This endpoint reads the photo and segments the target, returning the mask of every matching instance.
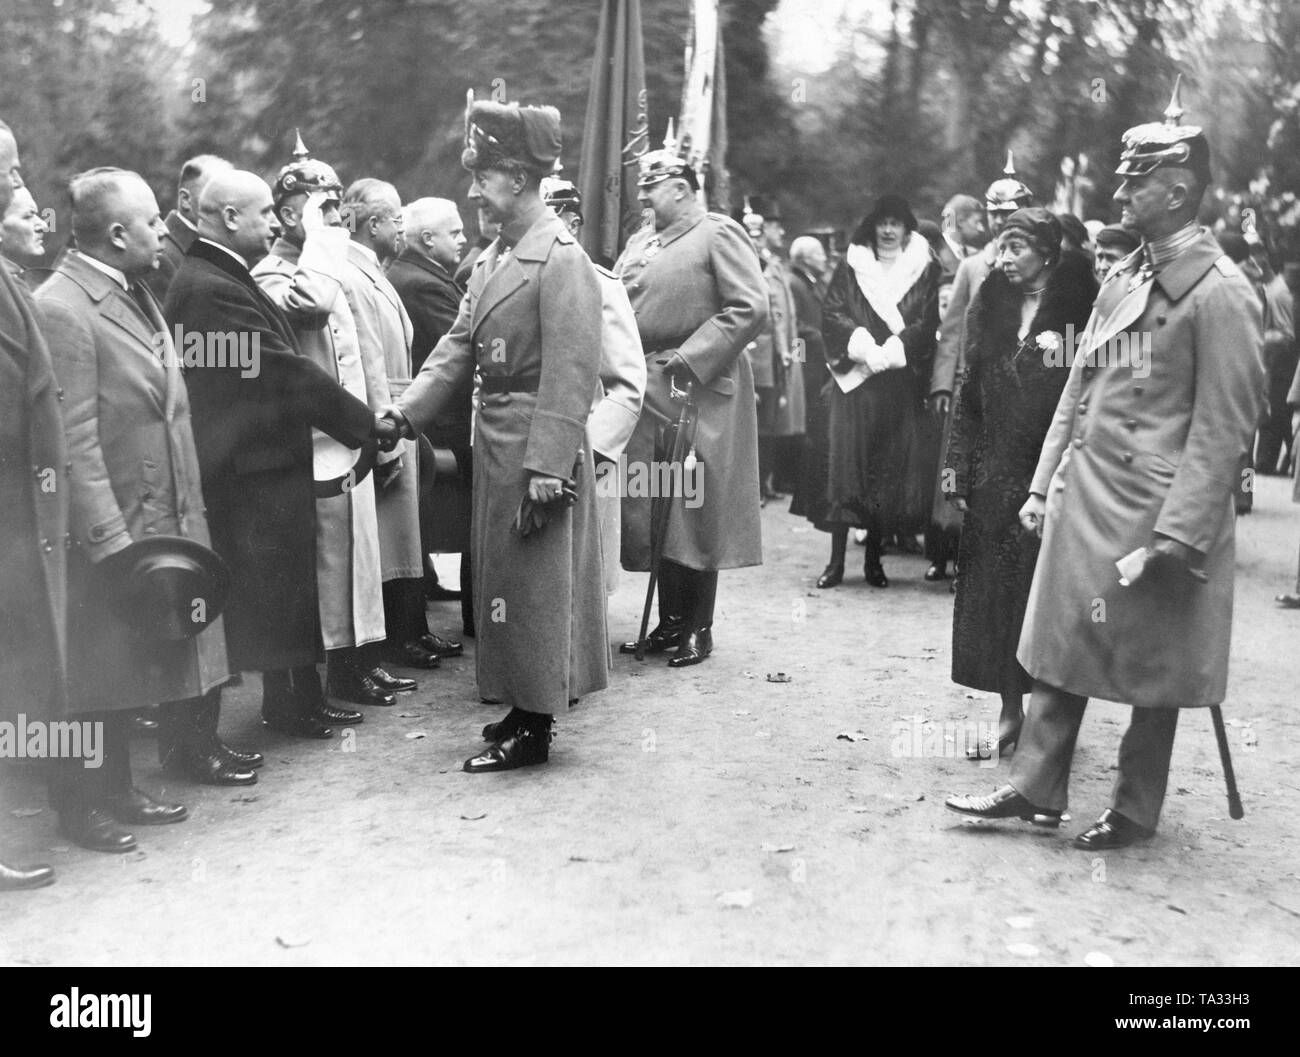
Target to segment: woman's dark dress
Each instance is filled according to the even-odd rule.
[[[1021,530],[1018,519],[1062,390],[1068,380],[1071,349],[1064,342],[1068,324],[1077,336],[1085,325],[1098,289],[1087,261],[1079,255],[1066,253],[1048,281],[1039,309],[1023,342],[1019,337],[1021,295],[998,269],[982,285],[970,316],[967,364],[959,378],[951,433],[945,464],[953,495],[966,498],[969,507],[962,528],[953,628],[953,681],[975,689],[1010,694],[1029,692],[1031,680],[1015,657],[1040,541]],[[1037,338],[1050,331],[1062,345],[1052,366]]]

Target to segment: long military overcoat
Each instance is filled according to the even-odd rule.
[[[177,355],[158,304],[146,291],[138,304],[117,281],[75,252],[66,254],[55,273],[36,294],[57,380],[64,391],[63,407],[70,472],[67,476],[73,546],[69,562],[69,665],[69,708],[75,712],[120,710],[199,696],[229,679],[225,635],[220,618],[191,639],[171,643],[141,637],[110,607],[110,591],[98,563],[150,534],[180,536],[210,545],[199,467],[191,427],[189,402]]]
[[[1046,524],[1017,655],[1033,678],[1073,693],[1144,707],[1186,707],[1215,705],[1225,698],[1233,601],[1234,553],[1234,497],[1240,460],[1257,424],[1263,385],[1261,308],[1252,288],[1208,233],[1204,234],[1144,285],[1135,281],[1141,249],[1115,267],[1102,287],[1039,458],[1030,491],[1046,497]],[[1180,542],[1203,554],[1208,583],[1200,584],[1177,567],[1156,570],[1125,588],[1114,563],[1152,541],[1155,533]]]
[[[469,390],[476,367],[486,379],[509,377],[517,392],[497,392],[486,382],[475,415],[473,487],[474,606],[477,619],[477,673],[480,694],[535,713],[562,713],[571,700],[607,686],[609,661],[593,462],[585,431],[599,382],[602,306],[597,276],[587,256],[554,213],[547,209],[507,254],[497,240],[476,261],[457,320],[396,403],[417,431]],[[556,510],[540,533],[524,538],[512,527],[533,472],[576,482],[575,505]]]
[[[347,231],[339,227],[310,233],[301,248],[282,237],[251,271],[263,291],[282,309],[295,331],[302,354],[328,372],[352,395],[369,403],[366,375],[362,367],[355,322],[342,288],[341,274],[346,264]],[[351,647],[384,640],[385,632],[378,527],[373,475],[368,474],[340,494],[316,499],[316,565],[322,638],[325,649]],[[318,480],[337,478],[353,463],[357,454],[322,431],[312,429],[314,473]]]
[[[656,439],[665,423],[678,420],[681,404],[670,399],[669,380],[663,364],[674,352],[684,360],[699,383],[694,392],[699,417],[694,439],[697,467],[688,494],[672,501],[663,556],[689,568],[708,571],[761,564],[760,511],[755,397],[752,371],[744,350],[768,319],[768,289],[750,240],[737,222],[694,205],[660,232],[645,228],[633,235],[614,269],[625,284],[634,309],[646,359],[647,387],[642,415],[626,450],[630,469],[652,466],[656,459]],[[649,569],[651,499],[632,492],[631,481],[623,505],[622,567],[632,572]]]

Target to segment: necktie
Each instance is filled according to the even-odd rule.
[[[151,299],[146,287],[140,281],[129,284],[128,292],[136,306],[147,323],[152,327],[154,323]]]

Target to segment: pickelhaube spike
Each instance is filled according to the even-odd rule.
[[[1180,98],[1181,78],[1181,72],[1176,77],[1170,101],[1163,113],[1163,121],[1145,123],[1129,129],[1123,134],[1121,158],[1115,174],[1123,177],[1144,176],[1163,166],[1188,168],[1198,174],[1202,182],[1208,182],[1210,174],[1209,148],[1202,129],[1198,126],[1182,124],[1184,113]]]
[[[292,153],[292,157],[298,160],[303,160],[310,157],[309,152],[305,146],[301,137],[300,130],[295,128],[296,143]]]
[[[1165,125],[1175,126],[1179,124],[1184,113],[1180,100],[1181,73],[1177,73],[1170,102],[1163,113]]]
[[[1020,180],[1015,171],[1013,151],[1008,147],[1003,174],[988,187],[985,196],[986,210],[1001,213],[1010,213],[1020,208],[1030,206],[1035,202],[1033,192]]]
[[[670,116],[668,123],[663,143],[663,149],[672,152],[676,154],[678,150],[678,142],[675,134],[674,121]]]

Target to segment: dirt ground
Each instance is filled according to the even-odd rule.
[[[1225,707],[1247,817],[1230,821],[1208,712],[1182,714],[1162,831],[1148,844],[1099,856],[1073,850],[1068,840],[1105,807],[1127,709],[1098,701],[1090,707],[1076,754],[1070,821],[1055,833],[1016,823],[967,823],[941,807],[947,793],[990,790],[1005,774],[962,758],[967,725],[996,722],[997,701],[949,682],[951,598],[946,584],[924,584],[921,557],[886,556],[889,591],[867,588],[857,567],[838,590],[816,591],[828,540],[775,504],[764,511],[765,566],[721,575],[714,658],[682,672],[617,656],[611,686],[561,719],[548,767],[471,778],[459,768],[499,709],[478,703],[470,655],[427,675],[394,709],[374,709],[347,738],[305,743],[261,731],[257,677],[226,696],[223,736],[268,754],[258,786],[229,790],[175,783],[160,776],[152,742],[135,743],[136,783],[191,807],[185,824],[136,830],[142,849],[121,857],[86,852],[58,838],[36,769],[10,764],[1,790],[0,847],[8,863],[51,862],[59,872],[53,888],[0,896],[0,964],[62,965],[543,963],[1289,965],[1300,960],[1300,779],[1286,752],[1300,742],[1295,706],[1300,613],[1275,610],[1272,596],[1293,584],[1300,520],[1287,480],[1262,479],[1254,514],[1239,521],[1237,612],[1229,699]],[[612,639],[633,636],[645,578],[625,575],[609,607]],[[439,633],[459,632],[458,606],[430,607]]]

